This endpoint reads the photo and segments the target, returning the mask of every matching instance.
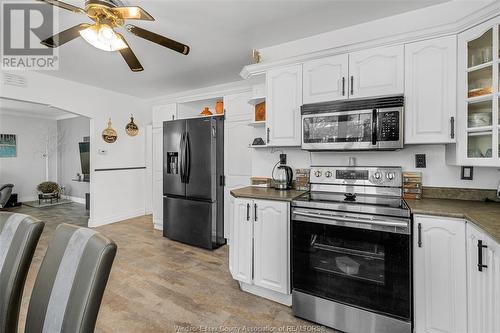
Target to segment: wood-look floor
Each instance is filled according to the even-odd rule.
[[[252,328],[258,328],[258,332],[298,331],[313,332],[332,331],[294,317],[290,308],[241,291],[238,285],[232,278],[228,269],[228,246],[212,251],[207,251],[171,241],[163,237],[160,231],[154,230],[151,217],[145,216],[97,228],[97,230],[115,241],[118,246],[118,251],[100,310],[96,328],[97,333],[135,332],[248,332]],[[10,210],[29,214],[45,221],[46,225],[29,273],[22,304],[20,332],[23,330],[29,298],[37,271],[56,226],[64,222],[85,226],[88,217],[83,206],[78,204],[68,204],[54,207],[40,208],[21,207]],[[293,327],[283,330],[287,326]]]

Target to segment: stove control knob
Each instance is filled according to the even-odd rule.
[[[394,172],[388,172],[386,175],[387,179],[392,180],[396,177],[395,176]]]
[[[328,179],[329,178],[332,176],[332,172],[330,171],[326,171],[325,175]]]
[[[321,170],[318,170],[314,171],[315,178],[316,177],[321,177],[322,173]]]
[[[381,173],[377,171],[377,172],[374,173],[374,178],[378,180],[379,179],[381,179],[382,175]]]

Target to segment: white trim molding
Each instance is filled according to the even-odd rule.
[[[375,47],[398,45],[438,37],[456,34],[461,32],[496,16],[500,15],[500,1],[451,1],[446,3],[406,13],[329,32],[266,48],[259,49],[263,59],[262,63],[246,65],[240,72],[240,76],[245,79],[257,75],[261,75],[273,68],[302,63],[306,61],[352,52]],[[426,16],[431,11],[438,11],[449,14],[455,8],[455,16],[462,15],[457,18],[449,15],[451,21],[446,22],[446,17],[434,18],[434,22],[429,22]],[[393,26],[405,21],[410,22],[421,22],[422,28],[408,31]],[[382,30],[392,29],[390,34]],[[371,31],[363,35],[363,31]],[[266,63],[266,55],[270,58]],[[386,29],[380,29],[382,25]]]

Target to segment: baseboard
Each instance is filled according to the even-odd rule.
[[[154,229],[162,231],[163,229],[163,221],[158,219],[153,219]]]
[[[243,282],[239,282],[240,287],[243,291],[248,292],[253,294],[273,301],[287,306],[292,306],[292,294],[284,294],[271,290],[257,286],[248,284]]]
[[[18,197],[18,202],[24,203],[22,202],[37,201],[38,199],[38,197],[34,197],[35,196],[31,197]]]
[[[90,218],[88,224],[89,227],[93,228],[118,222],[120,222],[129,219],[141,216],[144,216],[145,214],[144,210],[140,210],[132,211],[127,213],[119,214],[111,216],[100,218]]]
[[[81,204],[85,204],[86,203],[84,198],[75,197],[71,196],[62,196],[63,198],[71,201],[77,203]]]

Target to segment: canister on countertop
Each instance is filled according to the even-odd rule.
[[[304,190],[308,191],[310,188],[309,184],[310,178],[310,169],[308,168],[304,168],[300,169],[296,169],[295,172],[295,189],[300,190]]]
[[[422,195],[422,172],[403,172],[403,198],[408,199],[421,199]]]

